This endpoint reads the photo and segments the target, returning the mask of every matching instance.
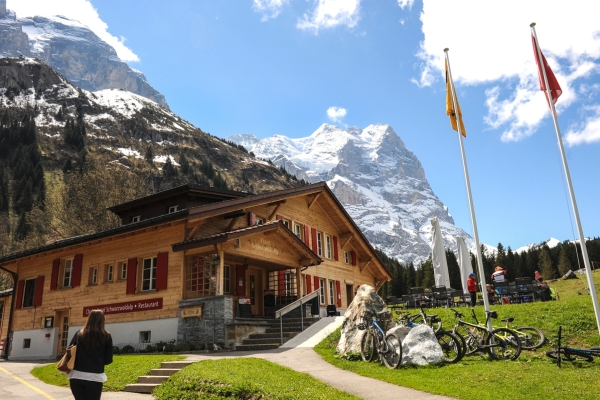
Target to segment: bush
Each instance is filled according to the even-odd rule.
[[[121,350],[122,353],[134,353],[135,350],[133,346],[129,345],[125,345]]]

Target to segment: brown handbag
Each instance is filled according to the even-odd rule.
[[[74,364],[75,362],[77,345],[74,345],[67,347],[66,352],[57,365],[57,369],[62,372],[67,374],[74,369]]]

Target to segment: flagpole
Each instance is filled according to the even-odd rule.
[[[546,66],[544,63],[535,28],[536,22],[530,24],[531,30],[535,40],[536,51],[541,68],[546,88],[546,92],[551,111],[561,155],[571,200],[580,240],[581,248],[585,266],[589,290],[592,300],[598,329],[600,334],[600,315],[598,301],[588,255],[584,236],[580,220],[578,209],[572,184],[561,135],[560,128],[558,122],[557,115],[546,72]]]
[[[458,103],[455,89],[452,78],[450,63],[449,61],[448,48],[444,49],[446,61],[448,68],[448,79],[449,79],[452,96],[453,107],[456,113],[458,135],[460,146],[464,172],[470,210],[473,231],[477,252],[478,269],[480,276],[480,280],[482,288],[482,295],[484,302],[484,308],[486,312],[490,310],[485,277],[482,260],[481,250],[479,240],[475,213],[473,203],[469,177],[461,128],[461,118],[458,109]],[[488,327],[491,331],[492,327],[491,319],[487,319],[487,314],[486,318],[488,322]]]

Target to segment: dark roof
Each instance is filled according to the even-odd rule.
[[[247,227],[231,231],[209,235],[204,237],[196,238],[171,245],[174,252],[212,245],[224,242],[251,234],[265,232],[276,229],[280,229],[283,234],[301,248],[313,261],[313,265],[319,265],[322,261],[309,247],[290,230],[285,226],[281,220],[276,220],[264,224]]]
[[[0,298],[6,297],[11,296],[14,290],[13,288],[8,288],[10,289],[1,290],[0,293]]]
[[[108,210],[116,214],[121,211],[140,205],[167,198],[183,193],[190,192],[197,195],[201,195],[208,198],[223,199],[229,199],[249,196],[249,194],[230,190],[213,188],[192,184],[186,184],[132,200],[124,203],[118,204],[108,208]]]
[[[47,245],[0,257],[0,263],[9,261],[28,256],[43,252],[62,248],[87,242],[87,241],[99,239],[136,230],[163,223],[185,218],[188,216],[189,210],[185,209],[174,213],[168,214],[153,218],[146,219],[136,223],[131,223],[107,230],[68,238],[59,240]]]

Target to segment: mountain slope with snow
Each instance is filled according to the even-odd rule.
[[[473,247],[473,240],[466,232],[456,226],[446,207],[433,192],[427,181],[422,165],[412,151],[408,150],[400,138],[389,125],[371,125],[363,129],[352,127],[345,130],[329,124],[324,124],[308,137],[293,139],[278,135],[260,140],[252,135],[233,135],[226,139],[244,146],[258,157],[270,159],[277,165],[311,182],[325,180],[363,231],[372,244],[380,248],[387,254],[404,262],[418,262],[427,258],[431,251],[431,218],[435,216],[439,218],[446,247],[456,249],[455,235],[465,237],[469,247]]]

